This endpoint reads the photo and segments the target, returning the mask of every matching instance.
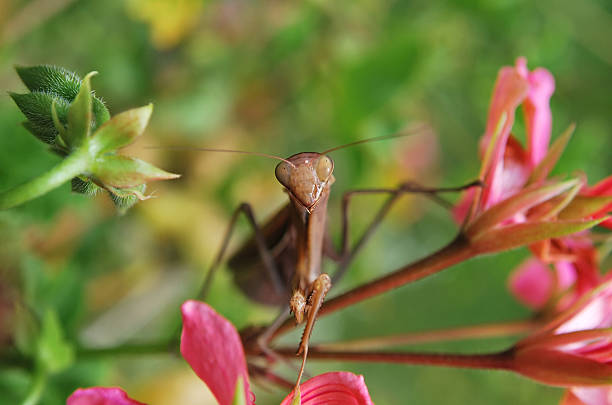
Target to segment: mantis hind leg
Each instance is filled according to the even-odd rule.
[[[400,184],[397,188],[383,189],[361,189],[348,191],[343,195],[342,204],[342,219],[341,252],[335,256],[339,257],[337,269],[333,276],[332,280],[335,284],[341,279],[357,254],[369,240],[391,209],[401,196],[407,193],[413,193],[422,194],[448,209],[453,208],[450,203],[438,195],[439,193],[454,192],[462,191],[477,186],[484,186],[480,180],[476,180],[466,184],[456,187],[434,188],[422,186],[414,182],[407,182]],[[357,195],[363,195],[366,194],[388,194],[389,198],[385,201],[363,233],[352,248],[349,244],[349,223],[348,214],[351,198]],[[331,244],[327,244],[327,252]]]
[[[278,268],[273,257],[272,253],[266,244],[265,239],[260,227],[256,221],[250,204],[246,203],[242,203],[236,209],[232,215],[230,222],[226,231],[220,248],[206,275],[202,288],[199,295],[200,299],[204,300],[209,290],[215,274],[226,254],[229,243],[239,215],[241,212],[245,215],[254,232],[254,237],[258,252],[262,260],[266,273],[271,281],[275,291],[279,294],[283,293],[285,288]]]

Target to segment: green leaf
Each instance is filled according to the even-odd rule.
[[[49,308],[45,313],[42,324],[41,333],[38,340],[37,355],[37,359],[40,365],[46,370],[52,373],[58,372],[64,370],[72,364],[74,360],[74,349],[70,343],[66,341],[59,321],[56,313]]]
[[[65,141],[70,147],[74,148],[80,146],[89,135],[92,118],[92,98],[90,82],[90,78],[98,72],[92,72],[87,74],[82,83],[79,93],[71,104],[68,113],[68,124]]]
[[[612,196],[576,196],[559,214],[559,219],[564,220],[575,220],[588,217],[595,214],[604,209],[607,205],[612,204]]]
[[[547,154],[539,164],[534,169],[527,183],[528,184],[537,183],[543,181],[553,169],[564,150],[575,129],[575,124],[572,123],[555,141],[550,148]]]
[[[56,105],[56,101],[54,100],[51,106],[51,110],[52,120],[55,128],[60,135],[60,136],[65,137],[66,129],[64,125],[60,120],[57,111]]]
[[[90,150],[94,155],[114,151],[131,143],[134,139],[142,134],[148,123],[152,112],[152,103],[146,106],[129,110],[116,115],[99,128],[93,135],[90,144]]]
[[[530,222],[506,226],[481,233],[476,238],[470,239],[470,243],[474,251],[480,253],[490,253],[508,250],[550,238],[555,238],[575,233],[592,227],[607,219],[608,217],[593,220],[573,221],[554,221]]]
[[[26,355],[33,355],[36,350],[36,343],[40,328],[36,319],[31,311],[19,301],[15,301],[15,318],[14,339],[17,349],[22,353]]]
[[[17,66],[16,69],[18,75],[29,90],[33,92],[53,92],[71,102],[78,94],[81,84],[81,80],[78,75],[64,68],[50,65],[40,65],[29,67]]]
[[[139,159],[129,157],[114,155],[105,155],[96,159],[91,170],[95,178],[105,185],[111,186],[115,188],[131,188],[153,180],[165,180],[180,177],[180,175],[167,172]]]
[[[100,126],[110,119],[110,114],[107,108],[104,103],[101,99],[94,95],[92,107],[94,120],[94,124],[91,131],[97,130]]]
[[[523,190],[513,196],[508,198],[489,208],[472,222],[465,230],[466,236],[471,239],[476,238],[482,233],[491,229],[518,213],[523,212],[534,206],[546,201],[562,193],[578,184],[578,180],[574,179],[545,186],[533,186]]]
[[[241,376],[238,376],[236,383],[235,393],[234,397],[232,401],[232,405],[246,405],[247,403],[245,396],[243,380]]]

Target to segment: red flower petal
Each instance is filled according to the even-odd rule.
[[[530,73],[527,68],[527,63],[525,58],[519,58],[516,62],[517,71],[529,81],[529,90],[527,98],[523,104],[526,124],[528,143],[527,149],[530,160],[531,166],[534,167],[543,159],[547,152],[551,134],[552,122],[552,116],[549,104],[550,99],[555,89],[554,76],[547,70],[539,67]]]
[[[373,405],[362,375],[358,376],[349,372],[331,372],[316,376],[300,385],[302,405],[324,405],[328,404],[341,405]],[[283,401],[280,405],[290,405],[293,398],[292,392]]]
[[[205,303],[189,300],[182,305],[183,328],[181,338],[181,353],[197,375],[204,381],[221,405],[232,405],[237,379],[242,376],[247,401],[253,403],[249,389],[248,376],[244,352],[239,335],[234,326]]]
[[[608,177],[602,180],[592,187],[587,190],[586,195],[591,196],[608,196],[612,195],[612,176],[608,176]],[[612,209],[612,203],[603,209],[594,215],[603,215],[609,213]],[[604,221],[599,225],[612,229],[612,218]]]
[[[90,387],[92,388],[78,389],[67,399],[66,405],[145,405],[147,404],[136,401],[128,397],[126,393],[121,388],[94,387]]]

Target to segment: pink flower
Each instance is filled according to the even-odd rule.
[[[238,333],[232,324],[214,311],[211,307],[204,303],[191,300],[182,304],[183,328],[181,339],[181,353],[198,376],[206,383],[221,405],[231,405],[238,377],[242,378],[249,405],[254,403],[254,398],[249,389],[248,376],[243,348]],[[310,379],[301,385],[302,405],[314,405],[330,403],[364,405],[372,404],[363,377],[346,372],[334,372],[320,375]],[[294,395],[290,394],[281,404],[290,404]]]
[[[584,296],[571,307],[557,316],[538,331],[517,343],[512,351],[514,371],[547,384],[570,387],[567,401],[579,400],[588,405],[610,404],[611,402],[599,402],[593,398],[607,398],[608,387],[601,387],[612,383],[612,281],[606,281]]]
[[[183,329],[181,337],[181,353],[197,375],[206,383],[220,405],[232,405],[238,384],[241,380],[247,405],[255,404],[255,399],[249,388],[249,381],[244,351],[239,335],[234,326],[205,303],[191,300],[182,304]],[[349,372],[330,372],[313,377],[300,385],[301,405],[321,405],[333,403],[340,405],[373,405],[363,378]],[[67,405],[145,405],[129,398],[120,388],[93,387],[86,389],[78,389],[67,399]],[[283,401],[281,405],[290,405],[293,399],[292,392]]]
[[[484,210],[516,193],[524,187],[532,171],[546,156],[551,133],[552,118],[549,105],[549,101],[555,86],[553,76],[546,70],[540,67],[532,72],[527,71],[526,58],[518,58],[515,67],[504,67],[499,72],[492,96],[485,133],[481,140],[481,157],[483,161],[480,176],[487,186],[482,192],[479,210]],[[516,108],[523,104],[527,126],[527,148],[525,149],[511,134]],[[475,194],[471,192],[466,194],[455,210],[455,217],[458,222],[462,222],[467,212],[466,206],[470,206]]]
[[[183,356],[195,372],[207,385],[221,405],[231,404],[235,394],[238,377],[242,378],[246,398],[250,398],[249,382],[244,352],[239,335],[234,326],[224,318],[216,313],[211,307],[203,303],[191,300],[184,303],[181,308],[183,320],[183,326],[180,349]]]
[[[67,405],[146,405],[142,403],[129,398],[125,392],[119,388],[93,387],[92,388],[78,389],[67,399]]]

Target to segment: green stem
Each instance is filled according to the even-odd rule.
[[[87,145],[83,145],[66,157],[63,161],[53,168],[38,177],[23,184],[6,191],[0,193],[0,211],[11,208],[38,197],[58,187],[64,183],[86,171],[90,164],[91,158],[87,149]]]
[[[46,384],[47,378],[47,373],[39,366],[34,376],[33,383],[27,396],[20,405],[36,405],[40,400]]]

